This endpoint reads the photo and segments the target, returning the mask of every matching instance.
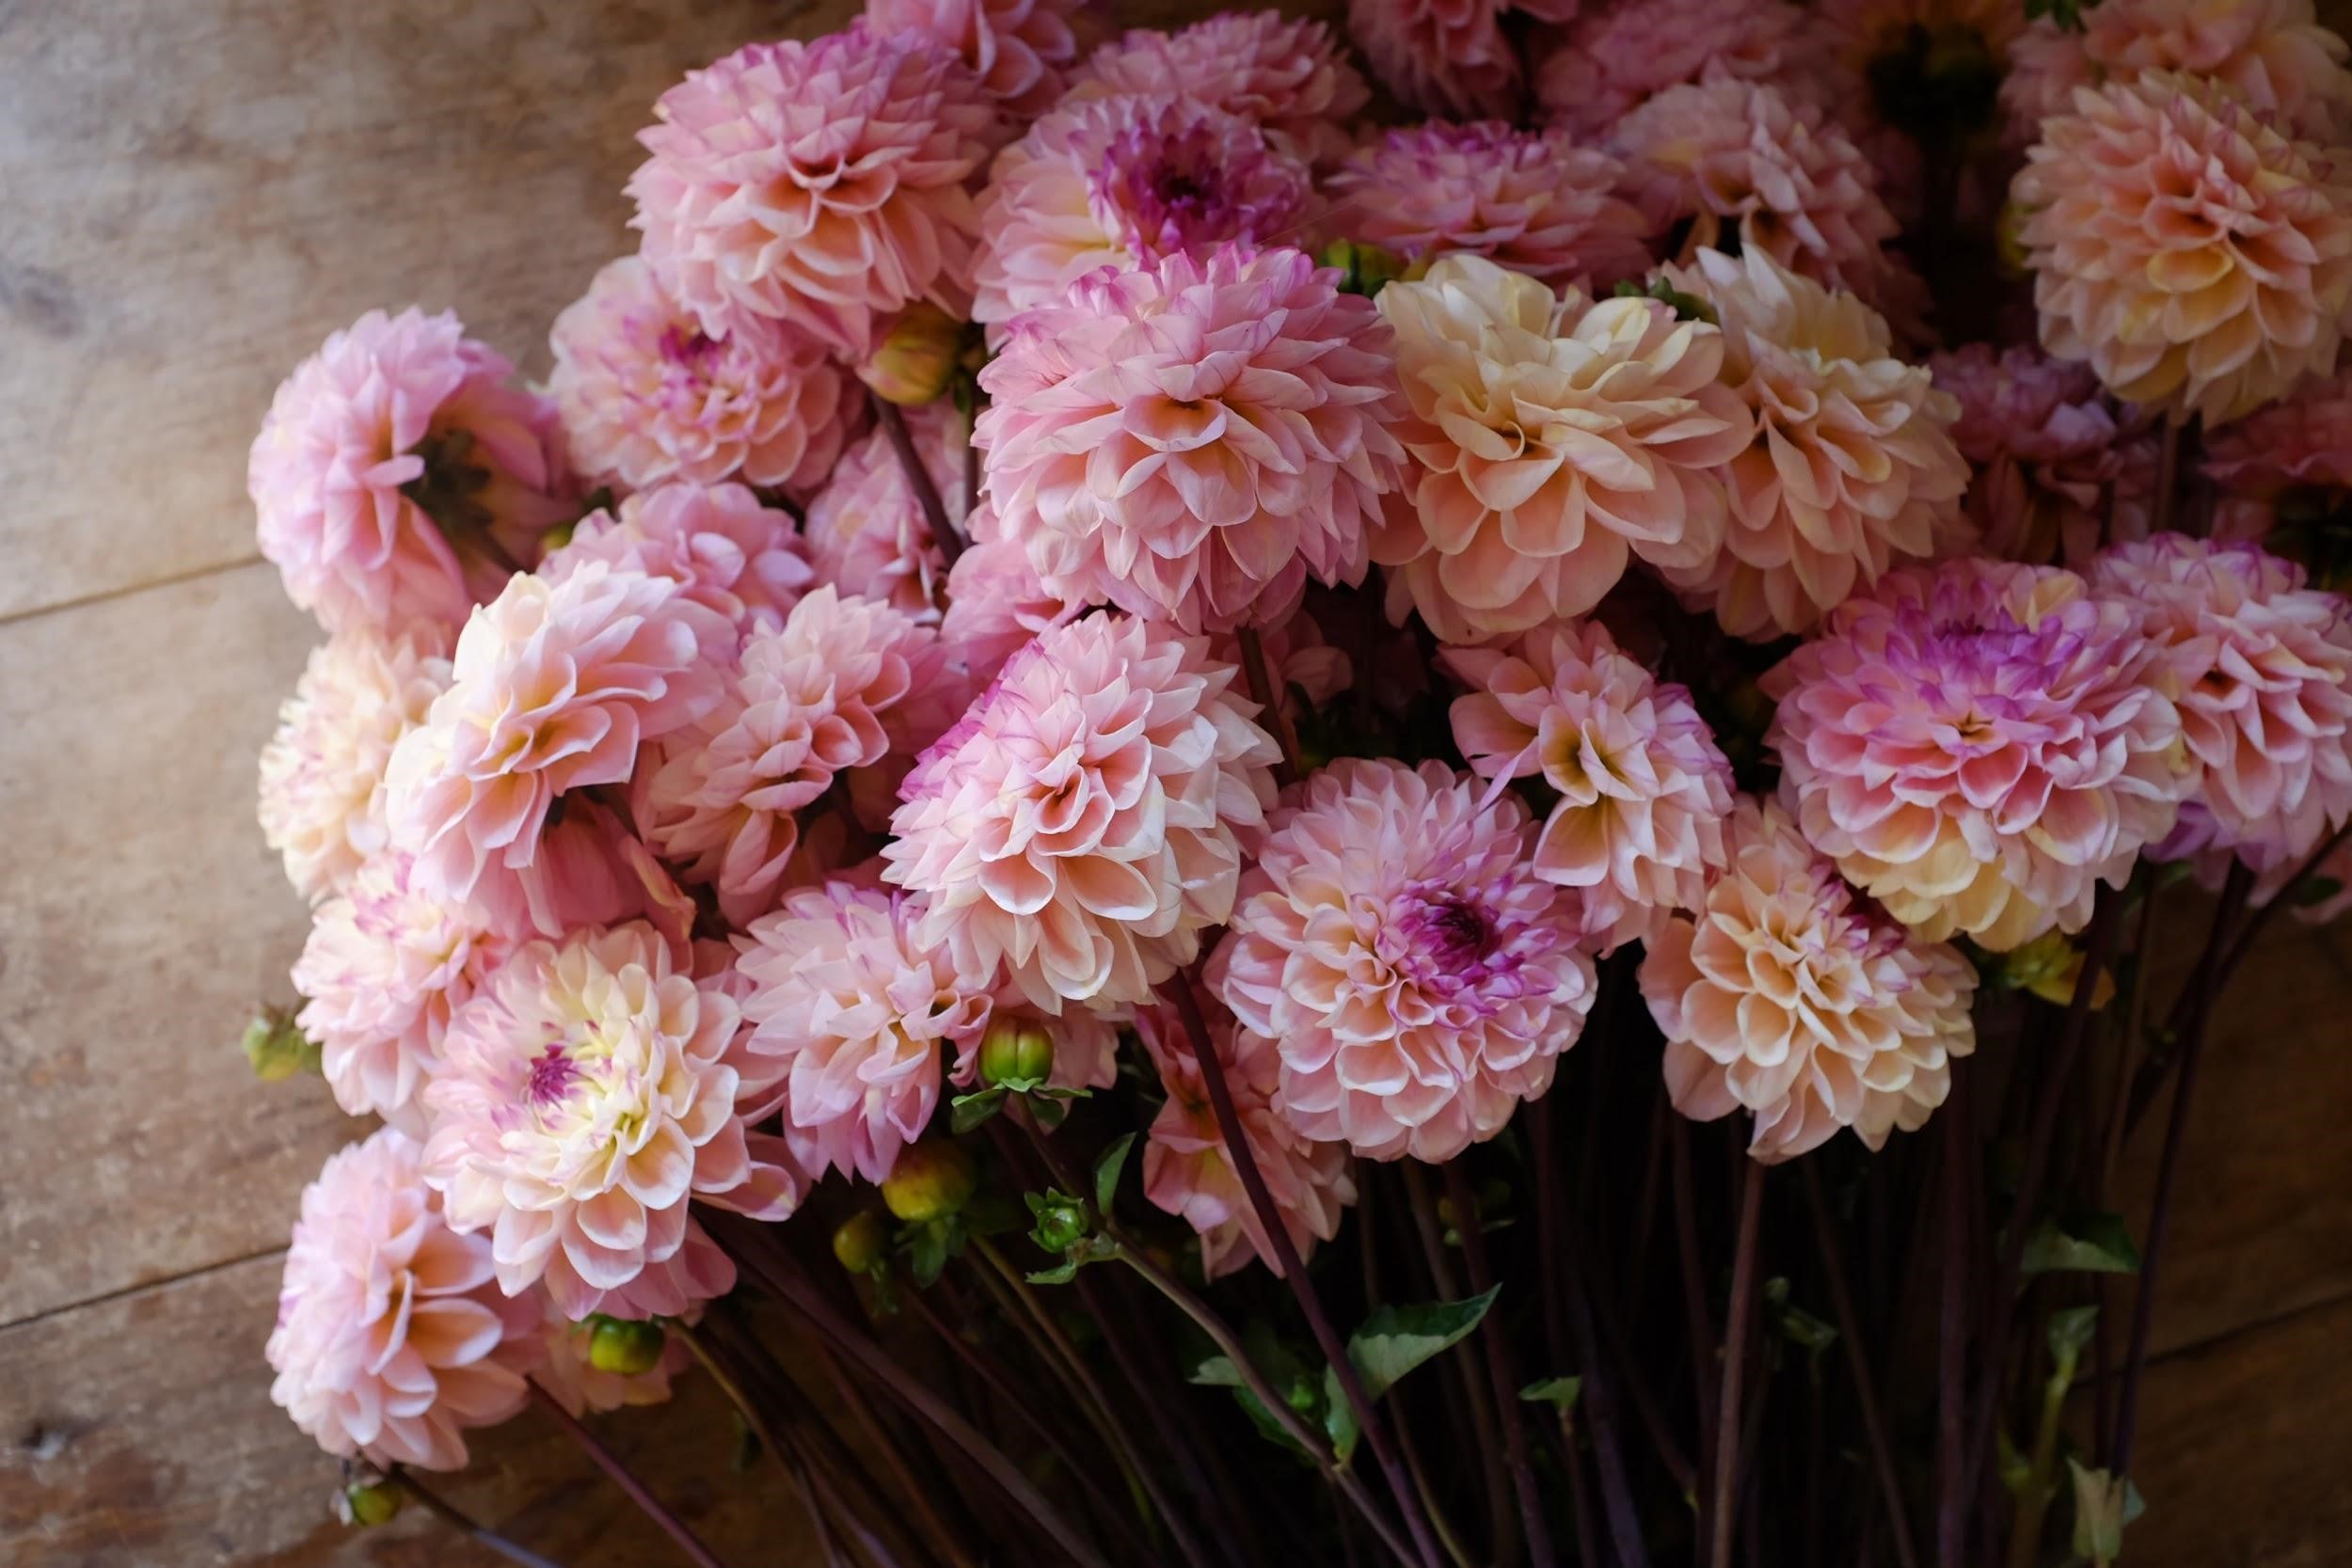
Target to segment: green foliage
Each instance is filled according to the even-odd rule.
[[[2122,1217],[2108,1212],[2068,1218],[2063,1224],[2047,1218],[2027,1236],[2021,1267],[2026,1275],[2060,1272],[2137,1274],[2141,1259]]]

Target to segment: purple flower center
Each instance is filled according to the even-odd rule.
[[[529,1099],[533,1105],[544,1108],[559,1102],[566,1097],[580,1077],[580,1069],[561,1044],[549,1044],[532,1063],[528,1086]]]
[[[1298,171],[1269,155],[1263,147],[1243,146],[1213,125],[1197,125],[1171,134],[1147,119],[1124,128],[1110,144],[1090,184],[1098,211],[1129,249],[1148,262],[1178,252],[1198,253],[1234,240],[1265,240],[1290,226],[1303,208],[1306,191]]]

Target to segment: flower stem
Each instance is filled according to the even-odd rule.
[[[1969,1456],[1963,1448],[1966,1426],[1964,1382],[1966,1327],[1970,1132],[1964,1101],[1966,1076],[1955,1073],[1949,1098],[1941,1112],[1946,1125],[1940,1179],[1943,1200],[1943,1249],[1940,1280],[1938,1388],[1936,1560],[1939,1568],[1964,1568],[1965,1500],[1971,1494]],[[1997,1370],[1988,1369],[1988,1403],[1997,1412],[2000,1390]],[[1999,1359],[1988,1350],[1988,1360]]]
[[[387,1477],[451,1528],[494,1554],[521,1568],[561,1568],[554,1561],[475,1523],[415,1477],[407,1468],[396,1465],[387,1472]]]
[[[912,435],[898,405],[869,392],[869,398],[877,421],[895,453],[946,566],[952,568],[969,542],[949,517],[945,503],[914,445]]]
[[[1277,740],[1282,756],[1277,770],[1277,783],[1286,786],[1302,777],[1298,744],[1294,726],[1269,666],[1259,631],[1254,626],[1242,626],[1236,633],[1243,670],[1252,700],[1261,705],[1263,721]]]
[[[1462,1393],[1460,1402],[1479,1453],[1478,1472],[1486,1489],[1491,1538],[1498,1565],[1507,1564],[1517,1554],[1516,1510],[1507,1481],[1497,1418],[1477,1355],[1467,1343],[1458,1343],[1448,1353],[1449,1366]],[[1458,1300],[1465,1292],[1454,1274],[1445,1250],[1436,1206],[1420,1163],[1406,1159],[1395,1164],[1407,1193],[1410,1214],[1432,1286],[1438,1299]]]
[[[1517,1390],[1518,1386],[1502,1321],[1490,1310],[1479,1331],[1485,1349],[1490,1382],[1501,1416],[1507,1455],[1531,1558],[1537,1568],[1549,1568],[1554,1560],[1540,1495],[1537,1490]],[[1473,1194],[1460,1159],[1447,1161],[1441,1168],[1474,1293],[1484,1294],[1495,1286]]]
[[[1750,1326],[1749,1316],[1756,1291],[1756,1266],[1764,1180],[1768,1166],[1752,1163],[1741,1184],[1740,1212],[1736,1236],[1731,1292],[1726,1311],[1723,1376],[1717,1416],[1716,1463],[1713,1477],[1713,1503],[1710,1511],[1712,1568],[1730,1568],[1739,1479],[1741,1390]]]
[[[1813,1161],[1799,1162],[1818,1254],[1822,1260],[1840,1338],[1844,1346],[1883,1501],[1887,1510],[1899,1568],[1917,1568],[1898,1472],[1859,1326],[1842,1255]]]
[[[532,1397],[542,1409],[647,1517],[670,1536],[691,1560],[702,1568],[723,1568],[720,1561],[682,1521],[656,1499],[626,1465],[579,1421],[533,1378],[528,1385]]]
[[[673,1320],[668,1330],[681,1340],[723,1393],[776,1464],[783,1467],[798,1492],[829,1568],[844,1568],[828,1516],[818,1499],[806,1462],[797,1447],[787,1449],[759,1406],[696,1330],[681,1320]]]

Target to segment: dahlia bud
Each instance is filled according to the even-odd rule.
[[[1056,1191],[1043,1195],[1028,1194],[1027,1201],[1036,1223],[1031,1235],[1039,1248],[1052,1254],[1064,1253],[1085,1239],[1090,1227],[1085,1206],[1076,1199]]]
[[[881,1264],[886,1255],[886,1238],[880,1216],[871,1210],[861,1210],[837,1227],[832,1238],[832,1248],[838,1262],[851,1274],[870,1274]]]
[[[945,393],[961,366],[967,326],[935,306],[918,300],[898,316],[866,361],[858,368],[858,375],[878,396],[895,404],[913,406],[931,403]]]
[[[979,1049],[979,1073],[985,1085],[1041,1082],[1051,1073],[1055,1058],[1055,1040],[1041,1021],[999,1018],[991,1022]]]
[[[338,1512],[347,1525],[358,1528],[370,1528],[388,1523],[400,1512],[404,1499],[402,1488],[389,1481],[354,1481],[344,1487],[340,1497]]]
[[[1343,292],[1374,297],[1387,282],[1405,277],[1409,266],[1404,256],[1374,244],[1339,239],[1325,246],[1317,259],[1321,265],[1337,269],[1343,275],[1338,286]]]
[[[970,1157],[952,1141],[937,1139],[911,1146],[901,1152],[891,1174],[881,1185],[884,1201],[892,1213],[903,1221],[919,1223],[953,1215],[962,1208],[976,1187],[976,1175]]]
[[[1994,232],[1994,256],[2001,276],[2010,281],[2022,280],[2030,274],[2030,249],[2024,237],[2024,230],[2030,214],[2029,209],[2013,200],[2005,204],[1997,215]]]
[[[590,1366],[603,1372],[632,1376],[651,1371],[659,1363],[666,1345],[666,1334],[660,1324],[649,1321],[623,1320],[596,1313],[590,1321],[593,1324],[589,1347]]]
[[[2086,960],[2083,952],[2062,933],[2054,929],[1999,957],[1994,974],[1994,984],[2008,989],[2022,990],[2056,1006],[2070,1006]],[[2093,1008],[2103,1008],[2116,992],[2111,974],[2103,970],[2090,1002]]]
[[[272,1006],[266,1007],[247,1024],[240,1043],[256,1077],[263,1083],[278,1082],[303,1072],[321,1071],[321,1047],[297,1025],[293,1008]]]

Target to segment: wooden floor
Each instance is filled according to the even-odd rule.
[[[455,307],[476,333],[540,372],[548,321],[627,240],[620,189],[649,103],[679,71],[785,24],[782,0],[0,0],[0,1560],[16,1568],[119,1568],[209,1563],[448,1565],[478,1560],[416,1518],[358,1537],[328,1518],[334,1467],[270,1405],[262,1354],[294,1197],[326,1153],[355,1132],[314,1084],[255,1085],[232,1042],[256,998],[280,997],[306,920],[252,822],[254,755],[314,636],[254,554],[244,453],[276,381],[328,331],[373,306]],[[2282,1568],[2352,1561],[2352,1161],[2347,938],[2296,930],[2268,945],[2230,1006],[2199,1114],[2142,1444],[2153,1521],[2131,1544],[2134,1564]],[[667,1562],[549,1432],[527,1418],[488,1437],[454,1497],[575,1568]],[[667,1411],[607,1423],[608,1433],[735,1563],[797,1560],[789,1513],[729,1483],[727,1423],[692,1380]],[[795,25],[832,25],[849,7],[832,0]],[[1174,6],[1122,6],[1124,20],[1158,20]]]

